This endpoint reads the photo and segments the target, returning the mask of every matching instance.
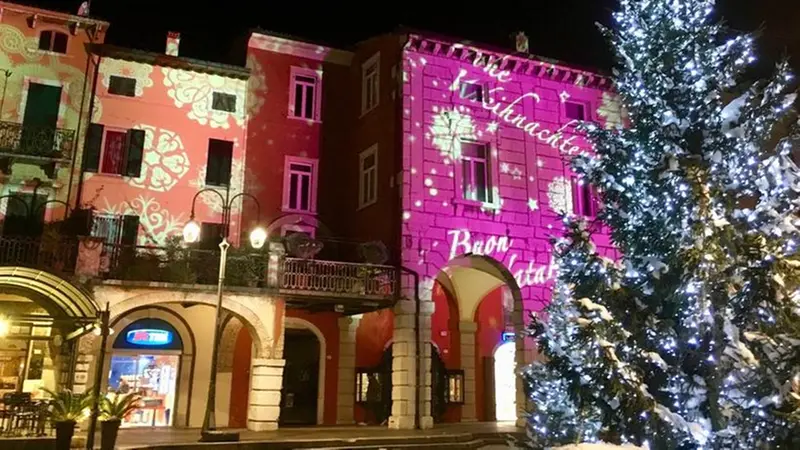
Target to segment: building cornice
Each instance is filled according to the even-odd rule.
[[[565,83],[572,83],[576,85],[612,90],[612,83],[610,77],[594,72],[570,67],[561,62],[523,53],[509,54],[483,48],[479,44],[452,42],[422,34],[410,33],[404,50],[428,55],[444,57],[457,60],[480,67],[493,66],[499,71],[506,71],[513,73],[546,78]]]
[[[244,67],[213,62],[146,51],[115,46],[107,44],[91,44],[87,46],[91,53],[104,57],[141,63],[161,67],[167,67],[176,69],[216,75],[235,79],[246,80],[250,77],[250,69]]]
[[[40,19],[50,22],[81,25],[86,27],[95,26],[105,30],[110,26],[109,22],[89,17],[69,14],[33,7],[7,2],[0,1],[0,16],[7,12],[13,12],[26,15],[36,16]]]
[[[278,36],[265,34],[260,32],[253,32],[250,37],[248,47],[320,61],[341,65],[349,66],[352,60],[353,56],[351,52],[330,47]]]

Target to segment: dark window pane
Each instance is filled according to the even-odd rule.
[[[294,114],[295,117],[303,117],[303,113],[302,109],[303,103],[303,85],[299,83],[295,85]]]
[[[208,159],[206,173],[206,184],[214,186],[227,186],[230,181],[230,175],[233,145],[234,142],[214,139],[209,139]]]
[[[488,202],[488,190],[486,172],[486,164],[482,162],[473,161],[473,165],[475,172],[475,188],[477,195],[477,200],[484,202]]]
[[[310,176],[303,176],[301,179],[301,205],[300,209],[307,211],[310,209],[309,203],[310,195]]]
[[[64,33],[54,32],[54,40],[52,48],[52,51],[65,54],[67,52],[67,48],[68,36]]]
[[[316,83],[316,79],[312,77],[301,76],[297,76],[296,79],[298,81],[305,83],[315,84]]]
[[[232,113],[236,111],[236,97],[235,95],[217,92],[212,93],[212,109],[220,111],[230,112]]]
[[[483,101],[483,86],[479,84],[473,83],[462,83],[460,86],[460,96],[462,99],[466,99],[478,101]]]
[[[310,165],[302,164],[290,164],[290,170],[300,172],[312,173],[312,169]]]
[[[52,36],[53,32],[45,30],[40,33],[39,42],[39,50],[45,50],[50,51],[52,44]]]
[[[135,97],[136,85],[136,79],[127,77],[116,76],[112,75],[109,80],[109,93],[117,95],[122,95],[131,97]]]
[[[298,180],[298,174],[292,173],[290,176],[289,209],[297,209],[297,202]]]
[[[305,93],[305,118],[310,119],[314,119],[314,97],[313,86],[306,86]]]
[[[565,113],[567,118],[571,120],[577,120],[581,121],[585,120],[585,107],[582,103],[568,102],[565,105]]]

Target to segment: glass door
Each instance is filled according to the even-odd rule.
[[[135,392],[142,396],[141,407],[124,419],[122,423],[122,427],[156,427],[171,426],[174,418],[174,409],[180,356],[175,354],[114,354],[111,360],[109,383],[109,391],[121,394]]]

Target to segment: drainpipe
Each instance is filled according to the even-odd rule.
[[[70,203],[73,180],[75,173],[75,167],[77,156],[83,116],[86,93],[89,75],[89,70],[92,57],[91,53],[87,49],[87,60],[84,72],[84,81],[82,90],[81,103],[79,110],[75,139],[73,143],[72,158],[66,201],[68,205]],[[91,44],[94,42],[93,37],[89,35],[88,30],[86,32]],[[80,199],[78,198],[76,201],[75,207],[77,208]],[[89,119],[91,121],[91,113]],[[82,178],[82,171],[80,175]]]
[[[95,103],[97,83],[99,74],[99,68],[102,60],[102,56],[98,55],[93,77],[92,90],[88,112],[89,117],[88,121],[91,125],[91,120],[93,113]],[[80,203],[82,198],[82,194],[84,178],[84,161],[82,161],[79,174],[77,191],[76,194],[76,208],[80,208]],[[73,159],[73,167],[77,158],[74,154]]]
[[[421,304],[419,286],[419,276],[418,272],[400,265],[400,270],[407,273],[412,276],[414,284],[415,318],[415,355],[416,369],[415,377],[416,381],[415,386],[416,401],[415,416],[415,428],[421,429],[421,417],[420,410],[423,403],[420,396],[421,392],[421,374],[422,370],[421,361],[421,325],[420,327]]]

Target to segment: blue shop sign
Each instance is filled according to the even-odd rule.
[[[135,329],[127,332],[126,339],[127,342],[134,345],[145,346],[167,346],[173,342],[173,333],[170,331],[158,329]]]

